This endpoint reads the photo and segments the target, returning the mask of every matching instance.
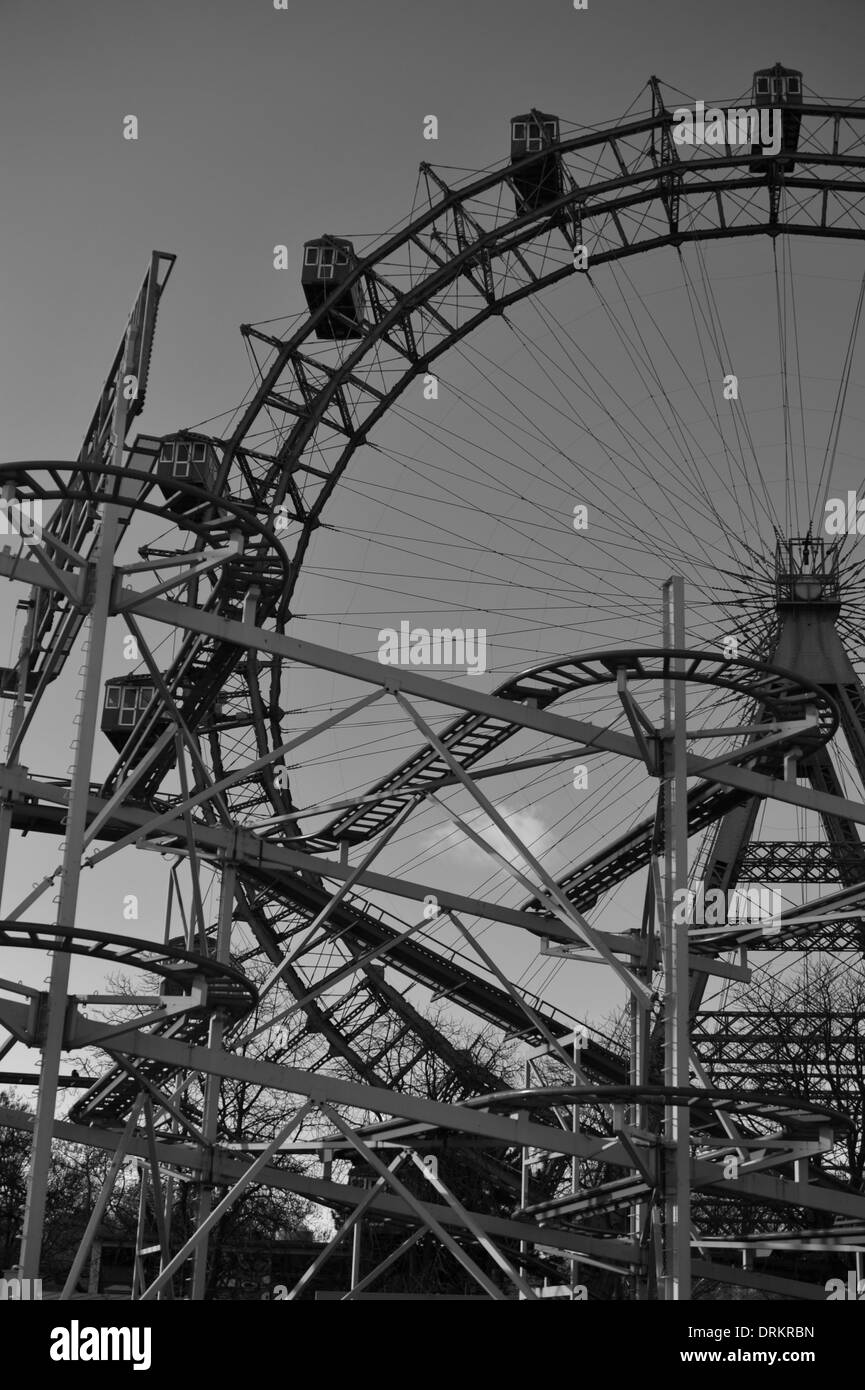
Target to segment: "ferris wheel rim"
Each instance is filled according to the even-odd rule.
[[[705,159],[654,164],[635,173],[578,187],[531,211],[520,213],[472,240],[463,237],[464,245],[437,263],[437,270],[408,294],[401,295],[389,312],[368,325],[369,330],[336,366],[328,366],[324,386],[312,397],[308,389],[303,392],[304,408],[277,456],[282,466],[289,460],[297,467],[311,435],[329,407],[351,381],[364,357],[412,311],[425,310],[436,293],[473,265],[523,247],[540,233],[563,228],[568,216],[578,211],[581,223],[608,210],[592,208],[589,199],[599,191],[650,186],[640,200],[656,201],[665,211],[673,180],[678,199],[732,191],[801,188],[812,192],[861,191],[861,184],[842,185],[827,176],[808,180],[780,174],[767,182],[766,175],[754,175],[733,183],[688,183],[689,172],[734,169],[750,164],[751,154],[739,156],[714,155]],[[459,208],[464,228],[474,223],[463,207],[475,196],[505,185],[512,188],[511,176],[521,165],[509,162],[470,183],[452,189],[398,232],[360,258],[339,286],[278,348],[276,358],[230,437],[222,441],[226,450],[220,475],[223,479],[267,391],[293,357],[314,338],[317,329],[331,314],[341,293],[362,282],[395,252],[417,243],[418,235],[444,214]],[[580,272],[572,265],[561,266],[496,300],[417,359],[381,398],[364,423],[352,432],[323,492],[324,502],[346,467],[353,453],[410,382],[461,339],[510,306]],[[765,235],[814,236],[845,240],[865,240],[865,223],[859,228],[781,220],[771,209],[767,218],[741,225],[721,214],[721,227],[690,231],[680,227],[661,236],[591,254],[593,266],[671,246]],[[618,141],[634,133],[669,132],[672,119],[668,111],[642,121],[612,125],[590,135],[557,142],[550,151],[561,155]],[[854,170],[865,169],[865,156],[796,150],[796,162]],[[827,105],[797,107],[802,113],[865,122],[865,108]],[[323,502],[310,513],[317,521]],[[616,203],[609,211],[619,213],[625,205]]]
[[[566,265],[487,306],[408,367],[397,385],[379,403],[362,427],[353,432],[319,499],[305,519],[291,565],[290,587],[297,582],[306,548],[326,502],[358,446],[402,391],[431,363],[493,316],[516,302],[538,293],[577,271]],[[678,247],[692,242],[762,235],[820,235],[865,240],[865,230],[852,230],[835,226],[821,229],[794,221],[782,222],[768,220],[720,230],[678,231],[632,246],[621,247],[598,254],[596,265],[670,245]],[[322,421],[329,404],[334,401],[367,349],[398,323],[410,297],[414,309],[426,302],[416,295],[407,297],[372,327],[361,343],[329,374],[328,381],[307,407],[306,420],[299,420],[280,453],[279,466],[285,464],[282,455],[293,451],[297,463],[316,420]],[[418,223],[429,225],[446,210],[462,206],[474,192],[508,183],[512,166],[508,165],[466,187],[449,193],[395,238],[361,261],[355,275],[359,279],[375,266],[391,248],[417,234]],[[532,215],[519,216],[465,246],[440,269],[454,280],[495,242],[523,227],[528,240],[529,229],[551,231],[557,223],[547,207]],[[667,192],[664,180],[687,177],[676,164],[661,165],[620,180],[604,180],[600,186],[617,193],[629,187],[638,190],[633,201],[657,200],[662,206]],[[591,146],[620,136],[623,128],[618,123],[604,131],[561,144],[561,149]],[[326,301],[318,312],[310,316],[290,342],[296,344],[307,342],[333,303]],[[717,157],[696,162],[691,172],[703,175],[709,169],[735,169],[748,159]],[[590,186],[559,200],[557,215],[579,205],[585,216],[591,190]],[[243,429],[240,425],[230,438],[222,466],[226,474],[233,458],[242,448]],[[809,181],[780,179],[781,187],[834,188],[839,181],[826,178]],[[760,177],[727,183],[723,191],[765,190],[766,180]],[[642,131],[662,130],[668,118],[663,116],[637,124]],[[683,182],[684,193],[704,194],[710,184],[695,180],[690,190]],[[865,161],[841,156],[835,163],[859,169]],[[823,157],[802,155],[802,162],[824,163]],[[260,731],[265,717],[262,712],[254,723]],[[854,110],[853,117],[865,119],[865,111]],[[848,121],[852,108],[840,108]],[[828,108],[814,108],[824,117]],[[284,590],[281,602],[291,596]]]
[[[512,173],[533,162],[531,155],[519,162],[506,161],[491,171],[451,188],[429,167],[443,196],[359,259],[342,284],[283,341],[262,335],[277,351],[230,437],[211,439],[225,449],[215,487],[222,490],[235,458],[245,453],[243,440],[288,364],[296,362],[302,407],[293,409],[298,419],[278,451],[264,486],[276,477],[272,506],[291,494],[290,477],[302,468],[307,447],[335,402],[345,424],[343,394],[366,355],[405,323],[413,312],[424,313],[443,283],[453,284],[468,268],[517,249],[538,236],[564,228],[568,217],[578,213],[582,223],[606,211],[591,204],[599,193],[638,190],[637,201],[650,200],[664,210],[673,187],[679,201],[713,192],[719,203],[729,191],[801,188],[825,193],[843,188],[837,177],[795,178],[778,171],[770,178],[761,173],[723,184],[701,182],[709,171],[745,169],[753,157],[714,153],[705,159],[655,161],[618,177],[575,186],[549,203],[508,218],[473,240],[463,234],[464,245],[438,263],[434,271],[409,293],[400,295],[390,310],[369,324],[359,343],[334,365],[323,366],[302,353],[345,289],[368,280],[390,255],[417,242],[419,235],[449,211],[459,215],[463,229],[474,225],[464,206],[474,197],[511,184]],[[363,420],[352,429],[314,504],[296,519],[300,526],[285,585],[278,597],[272,592],[262,597],[262,620],[291,621],[290,605],[313,534],[321,524],[321,514],[358,448],[412,381],[454,345],[514,304],[580,272],[567,264],[526,283],[517,290],[491,302],[422,355],[416,356]],[[865,240],[865,222],[859,228],[784,221],[770,208],[768,217],[740,226],[720,212],[722,227],[691,230],[678,226],[663,235],[593,254],[593,266],[670,246],[746,237],[792,235]],[[670,111],[663,108],[635,121],[615,121],[598,130],[556,141],[551,148],[558,156],[600,149],[610,144],[618,152],[621,140],[644,135],[668,140],[673,122]],[[797,149],[796,161],[804,165],[826,165],[838,172],[865,168],[864,156]],[[794,108],[804,116],[865,123],[865,107],[802,103]],[[320,389],[309,386],[308,371],[317,366],[326,377]],[[626,204],[617,200],[610,210],[617,215]],[[262,733],[267,714],[260,710],[258,726]],[[255,335],[254,326],[246,325],[242,332]]]

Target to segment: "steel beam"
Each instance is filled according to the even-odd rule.
[[[122,492],[119,488],[114,501],[106,500],[92,578],[92,586],[84,680],[79,702],[78,738],[74,757],[57,914],[58,927],[74,929],[89,796],[89,780],[101,694],[103,656],[114,578],[114,554],[121,527],[119,502]],[[63,1050],[71,956],[64,950],[53,951],[36,1116],[27,1191],[20,1261],[25,1278],[37,1278],[39,1271],[60,1060]],[[121,367],[116,380],[112,423],[113,463],[118,469],[122,464],[129,405],[124,393],[124,377],[135,368],[135,345],[131,322],[127,329]]]
[[[157,1034],[138,1033],[132,1020],[128,1033],[117,1035],[112,1026],[112,1049],[165,1062],[181,1070],[198,1071],[246,1081],[268,1088],[379,1113],[407,1118],[436,1126],[495,1139],[517,1146],[524,1145],[587,1158],[602,1157],[604,1162],[629,1166],[630,1160],[619,1144],[603,1137],[593,1139],[493,1113],[471,1105],[449,1104],[285,1065],[261,1061],[230,1053],[214,1053],[205,1046],[193,1045]],[[98,1046],[98,1025],[91,1025],[92,1044]]]
[[[219,1204],[211,1211],[184,1245],[162,1270],[158,1276],[141,1295],[141,1301],[153,1300],[190,1255],[207,1239],[210,1231],[248,1187],[256,1181],[259,1175],[285,1139],[300,1125],[313,1106],[311,1102],[305,1102],[292,1116],[288,1123],[281,1127],[273,1140],[237,1180]]]
[[[661,916],[664,1040],[664,1078],[666,1087],[688,1087],[690,1078],[688,923],[677,924],[673,896],[688,885],[687,725],[686,688],[681,678],[665,681],[662,768],[665,817],[665,888]],[[690,1112],[687,1105],[666,1105],[665,1110],[663,1169],[663,1224],[661,1244],[663,1259],[659,1288],[662,1300],[689,1300],[691,1295]],[[684,579],[675,576],[664,584],[664,646],[682,650],[685,646]],[[685,670],[682,658],[674,658],[673,674]]]
[[[472,1216],[492,1234],[508,1240],[522,1241],[556,1250],[576,1252],[588,1262],[613,1261],[628,1267],[639,1255],[633,1242],[617,1238],[608,1239],[548,1226],[541,1229],[528,1222],[473,1211]],[[247,1158],[235,1156],[223,1147],[210,1156],[198,1146],[164,1141],[156,1143],[162,1168],[179,1168],[195,1172],[212,1171],[214,1181],[227,1185],[237,1180],[247,1168]],[[257,1181],[276,1189],[298,1193],[319,1204],[339,1207],[358,1203],[364,1195],[357,1187],[281,1168],[265,1167]],[[55,1139],[113,1152],[119,1140],[119,1132],[57,1120],[54,1127]],[[414,1222],[415,1218],[411,1210],[398,1196],[384,1193],[377,1197],[371,1208],[375,1213],[393,1220]],[[0,1106],[0,1125],[32,1132],[33,1118],[17,1109]],[[427,1204],[441,1224],[463,1229],[460,1217],[446,1206]],[[147,1150],[144,1140],[132,1138],[126,1147],[129,1154],[146,1158]]]

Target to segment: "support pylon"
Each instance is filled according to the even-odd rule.
[[[664,685],[664,722],[661,772],[665,822],[665,860],[664,893],[660,924],[662,947],[662,989],[664,1032],[664,1083],[669,1089],[689,1086],[689,1010],[688,925],[674,921],[674,893],[688,886],[688,840],[686,706],[685,681],[668,679]],[[663,1194],[659,1296],[664,1301],[689,1299],[691,1290],[690,1247],[690,1115],[687,1105],[676,1105],[670,1099],[665,1107],[662,1162]],[[685,648],[684,579],[675,576],[664,584],[663,646],[680,650]],[[673,672],[684,672],[684,658],[672,658]]]

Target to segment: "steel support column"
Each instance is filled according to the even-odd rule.
[[[674,892],[688,886],[686,688],[682,679],[665,681],[664,700],[663,786],[666,827],[665,842],[665,889],[661,920],[664,1028],[664,1080],[667,1087],[687,1087],[689,1083],[689,988],[687,919],[678,925],[674,919]],[[659,1293],[662,1300],[686,1300],[690,1298],[690,1113],[686,1105],[665,1106],[664,1133],[662,1263]],[[685,648],[684,579],[675,576],[664,584],[664,645],[681,650]],[[684,659],[672,658],[674,671],[684,672]]]
[[[103,655],[114,580],[114,555],[120,527],[120,507],[106,498],[96,560],[90,572],[91,601],[83,685],[79,703],[80,723],[69,794],[69,804],[57,916],[57,926],[74,929],[88,805],[90,772],[101,694]],[[60,1060],[63,1050],[71,956],[64,950],[53,951],[38,1097],[26,1203],[21,1255],[22,1277],[37,1278],[39,1270]],[[123,382],[134,366],[134,336],[128,328],[123,371],[118,378],[112,424],[113,466],[121,468],[129,404],[124,395]]]
[[[236,871],[233,863],[225,863],[223,867],[217,933],[217,960],[230,961],[230,941],[233,912]],[[213,1073],[206,1077],[204,1109],[202,1128],[204,1138],[209,1145],[214,1145],[217,1140],[221,1078]],[[205,1296],[209,1239],[206,1232],[196,1248],[193,1268],[192,1297],[193,1301],[202,1301]],[[226,1020],[220,1011],[211,1016],[208,1037],[208,1047],[215,1051],[221,1051]],[[199,1190],[198,1211],[198,1227],[204,1227],[212,1207],[212,1185],[203,1182]]]

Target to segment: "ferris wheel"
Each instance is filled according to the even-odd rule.
[[[428,1231],[489,1296],[535,1298],[540,1282],[568,1262],[571,1283],[603,1276],[605,1297],[689,1298],[702,1287],[742,1286],[793,1299],[818,1286],[829,1252],[858,1250],[865,1198],[845,1171],[858,1021],[839,1014],[824,1046],[843,1058],[846,1091],[803,1094],[797,1048],[767,1065],[767,1020],[787,986],[818,960],[824,981],[862,960],[865,886],[865,704],[854,404],[865,269],[861,261],[865,106],[822,101],[780,63],[755,73],[750,95],[714,108],[743,112],[745,140],[678,141],[681,114],[697,104],[654,78],[623,118],[583,128],[534,107],[510,121],[508,158],[480,175],[422,165],[410,214],[381,239],[318,235],[301,249],[302,314],[242,327],[254,378],[243,404],[212,422],[129,438],[144,397],[155,318],[173,258],[156,252],[79,459],[6,464],[7,497],[41,504],[48,519],[39,540],[0,557],[7,578],[31,586],[18,662],[1,673],[11,712],[0,816],[3,856],[21,830],[46,836],[48,868],[28,892],[4,897],[3,944],[52,955],[51,988],[1,1001],[7,1037],[44,1055],[23,1271],[36,1271],[62,1054],[98,1048],[103,1067],[77,1094],[61,1133],[147,1162],[158,1247],[139,1263],[135,1296],[159,1298],[193,1267],[190,1296],[205,1295],[208,1233],[248,1182],[287,1184],[282,1156],[301,1164],[287,1185],[324,1206],[401,1232],[349,1295],[358,1294]],[[144,930],[94,929],[88,903],[127,850],[165,885],[161,916]],[[39,712],[83,657],[70,774],[40,771]],[[299,1098],[265,1146],[226,1126],[220,1088],[240,1082]],[[71,968],[98,958],[138,973],[137,1014],[109,1021],[107,993],[68,1007]],[[172,1181],[200,1182],[197,1230],[176,1250],[167,1231]],[[792,1040],[810,1025],[788,992],[785,1019]],[[778,140],[766,143],[760,113],[777,116]],[[765,888],[769,912],[740,908]],[[45,906],[60,886],[56,925]]]

